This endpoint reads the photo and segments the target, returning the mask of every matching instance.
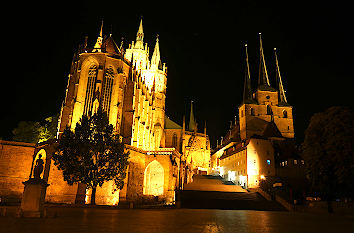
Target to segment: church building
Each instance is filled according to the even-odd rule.
[[[246,58],[245,67],[245,75],[243,95],[243,100],[238,109],[238,113],[239,119],[234,122],[225,136],[212,154],[211,163],[212,172],[217,172],[224,177],[233,182],[244,187],[258,187],[260,179],[266,179],[267,176],[276,176],[277,146],[291,141],[294,137],[294,132],[292,106],[288,104],[281,78],[276,49],[274,49],[277,87],[275,88],[271,86],[268,75],[263,49],[261,34],[260,35],[260,65],[258,83],[255,89],[251,89],[251,76],[248,58],[247,44],[245,47]]]
[[[167,66],[161,60],[158,36],[151,57],[149,47],[144,41],[143,23],[141,19],[135,39],[125,50],[122,42],[119,47],[111,35],[103,35],[103,21],[97,39],[93,47],[89,46],[87,36],[74,55],[69,75],[65,98],[61,109],[58,127],[58,136],[59,140],[64,130],[68,125],[73,131],[83,115],[93,115],[100,105],[108,116],[110,124],[112,124],[116,133],[120,135],[129,154],[129,164],[123,189],[115,191],[114,182],[107,182],[96,189],[96,204],[114,205],[125,202],[146,203],[153,201],[164,203],[172,203],[175,198],[175,191],[182,188],[184,183],[191,182],[193,174],[207,172],[210,164],[210,141],[205,128],[203,133],[199,133],[192,109],[188,128],[186,128],[184,118],[182,127],[167,117],[165,110],[165,104],[167,84]],[[46,201],[54,203],[89,203],[90,191],[82,184],[68,185],[63,178],[62,171],[58,170],[51,159],[52,150],[49,142],[36,145],[25,145],[27,154],[19,155],[15,158],[26,161],[22,164],[32,164],[40,154],[45,161],[43,177],[49,184],[46,194]],[[3,175],[14,191],[0,188],[0,196],[11,196],[20,198],[23,193],[18,191],[23,188],[22,181],[26,180],[28,176],[14,180],[10,180],[15,176],[16,171],[9,169]],[[2,153],[10,155],[15,147],[21,147],[21,143],[3,142]],[[32,174],[33,167],[28,165],[21,174]]]

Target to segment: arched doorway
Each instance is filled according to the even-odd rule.
[[[151,195],[156,196],[163,195],[164,187],[164,171],[163,167],[158,161],[154,160],[146,167],[144,175],[144,189],[143,191],[144,195]]]

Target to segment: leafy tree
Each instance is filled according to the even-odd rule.
[[[31,143],[36,143],[39,141],[40,137],[41,126],[39,122],[27,121],[20,121],[18,124],[18,125],[12,132],[14,136],[13,135],[13,140],[16,141],[26,142]]]
[[[318,113],[312,116],[310,123],[305,132],[305,139],[303,145],[303,156],[306,162],[307,170],[307,174],[314,189],[318,191],[328,202],[328,208],[329,212],[333,212],[331,201],[336,197],[353,197],[354,190],[353,181],[353,176],[354,160],[353,156],[354,146],[354,115],[352,109],[345,107],[331,107],[324,112]]]
[[[58,167],[58,169],[63,171],[64,180],[69,184],[80,182],[87,185],[87,187],[92,189],[91,200],[91,204],[95,204],[96,190],[97,186],[102,186],[104,182],[112,180],[114,181],[117,189],[121,189],[124,184],[124,180],[126,176],[126,170],[128,163],[129,154],[124,151],[124,145],[121,141],[120,136],[113,132],[113,127],[109,122],[107,115],[100,107],[97,112],[91,117],[83,116],[81,120],[77,123],[74,133],[68,126],[64,131],[60,139],[56,152],[53,156],[55,163]]]
[[[58,122],[58,118],[59,114],[55,115],[47,118],[41,122],[29,121],[20,121],[16,128],[12,131],[13,135],[13,140],[18,141],[32,143],[36,143],[44,141],[51,139],[54,139],[56,136]]]

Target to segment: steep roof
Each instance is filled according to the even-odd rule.
[[[110,35],[109,37],[104,40],[103,44],[103,48],[105,48],[105,51],[108,53],[116,54],[120,54],[120,50],[114,40],[112,36]]]
[[[182,129],[182,127],[170,119],[169,120],[168,116],[165,115],[165,129]]]
[[[271,122],[269,122],[263,131],[262,136],[267,137],[267,138],[270,137],[281,137],[281,138],[283,137],[281,133],[276,125],[272,120]]]

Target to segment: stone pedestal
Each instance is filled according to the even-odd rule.
[[[21,205],[20,211],[20,215],[24,217],[44,217],[44,204],[47,186],[49,186],[45,180],[41,179],[36,179],[32,178],[22,183],[25,185]]]

